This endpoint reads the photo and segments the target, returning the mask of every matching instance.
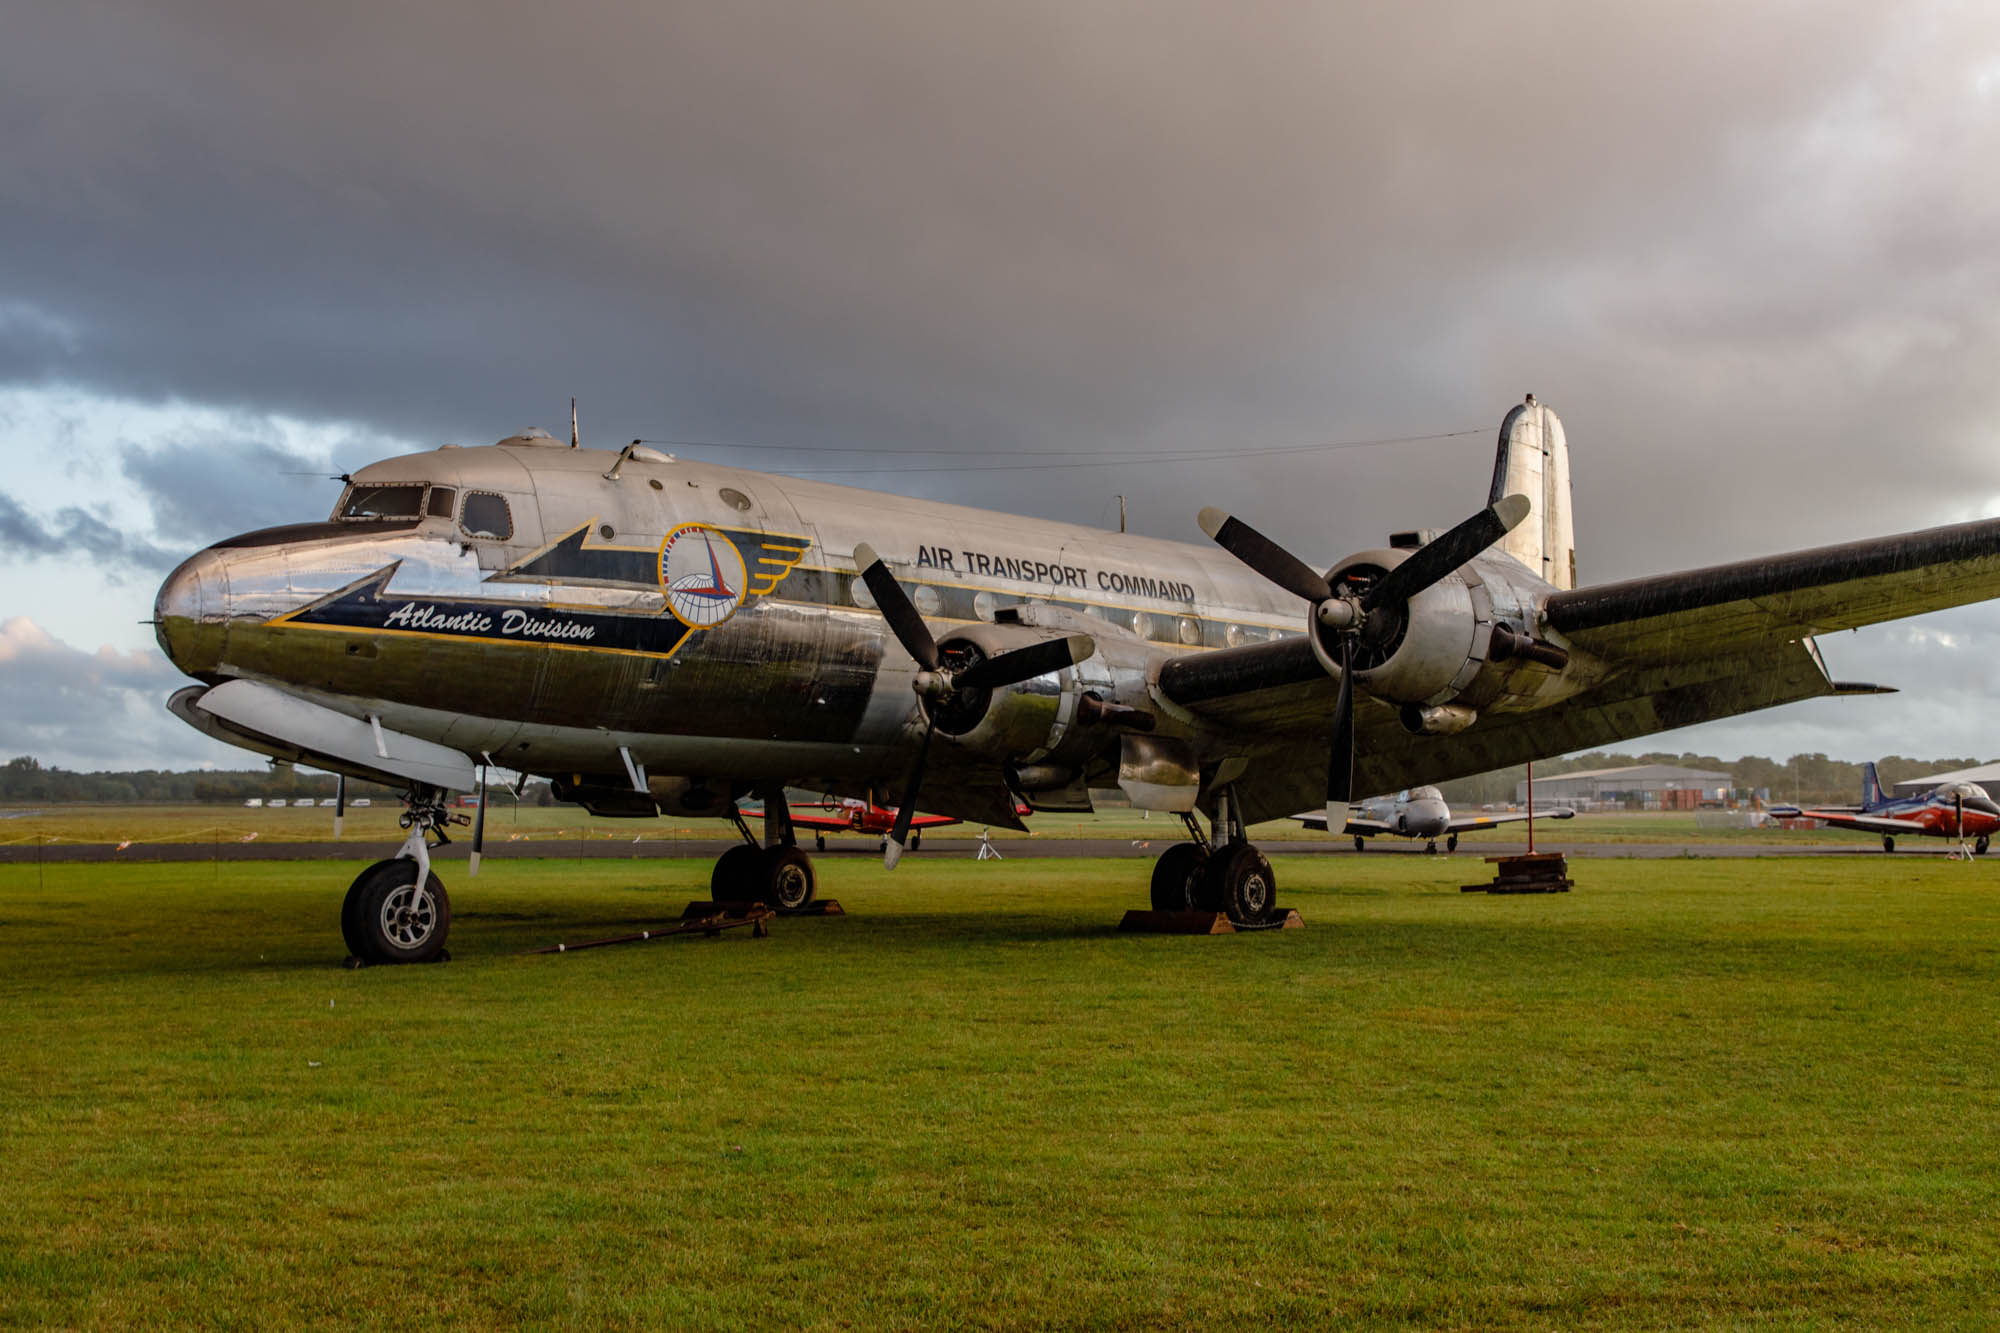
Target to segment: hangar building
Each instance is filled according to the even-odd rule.
[[[1734,781],[1730,773],[1695,769],[1663,764],[1649,764],[1606,769],[1579,771],[1535,780],[1534,795],[1538,805],[1560,804],[1582,808],[1694,809],[1703,802],[1727,801]],[[1526,804],[1528,784],[1525,780],[1516,784],[1515,803]]]

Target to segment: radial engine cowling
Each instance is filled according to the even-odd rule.
[[[1373,696],[1401,704],[1447,703],[1470,684],[1483,664],[1482,620],[1490,620],[1491,611],[1475,605],[1474,591],[1460,574],[1453,574],[1417,592],[1407,603],[1380,607],[1369,613],[1353,644],[1355,683]],[[1328,579],[1337,589],[1357,593],[1410,555],[1410,551],[1385,549],[1360,552],[1334,568]],[[1308,625],[1316,656],[1330,674],[1338,674],[1342,635],[1313,620]]]
[[[1074,735],[1073,723],[1083,684],[1075,667],[999,688],[960,689],[931,707],[938,732],[953,739],[956,744],[1001,761],[1040,760],[1059,748],[1066,737]],[[960,671],[980,661],[1047,640],[1051,635],[1027,627],[983,624],[954,631],[939,640],[939,650],[949,668]]]

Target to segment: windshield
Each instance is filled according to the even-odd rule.
[[[347,521],[416,518],[422,516],[425,487],[422,483],[410,484],[372,485],[356,483],[350,486],[335,514],[336,520]]]

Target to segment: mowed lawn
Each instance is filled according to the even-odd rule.
[[[976,861],[919,853],[892,876],[862,857],[823,860],[823,884],[850,916],[777,922],[771,938],[682,939],[546,957],[519,949],[635,928],[706,894],[705,865],[494,861],[476,882],[457,873],[452,963],[345,972],[335,916],[351,863],[95,867],[0,866],[0,1319],[29,1325],[891,1327],[1330,1325],[1407,1327],[1976,1326],[2000,1320],[2000,886],[1994,867],[1897,858],[1764,862],[1578,861],[1573,895],[1498,899],[1456,891],[1486,869],[1472,857],[1279,859],[1281,896],[1307,917],[1306,931],[1214,938],[1125,937],[1114,924],[1143,894],[1143,862]]]

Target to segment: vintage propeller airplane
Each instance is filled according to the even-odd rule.
[[[1573,819],[1575,809],[1560,807],[1494,815],[1454,814],[1437,786],[1422,786],[1357,803],[1348,813],[1339,834],[1352,837],[1356,852],[1366,851],[1366,838],[1388,836],[1424,840],[1429,853],[1437,852],[1437,839],[1445,837],[1448,851],[1456,851],[1459,835],[1530,819]],[[1320,831],[1329,829],[1329,812],[1316,811],[1293,816],[1304,828]]]
[[[884,852],[900,813],[897,809],[877,804],[872,795],[868,798],[836,797],[830,795],[818,804],[791,804],[788,817],[794,828],[812,832],[816,849],[824,851],[826,834],[851,832],[874,836],[882,840]],[[918,813],[908,821],[909,850],[919,849],[923,830],[963,822],[953,816]],[[762,818],[762,810],[746,809],[744,813],[753,818]],[[1026,807],[1019,807],[1016,813],[1031,813]]]
[[[483,789],[487,765],[550,777],[557,795],[600,815],[710,815],[733,820],[743,839],[714,865],[716,895],[800,907],[815,894],[814,871],[787,816],[785,785],[855,796],[900,789],[886,860],[896,863],[917,807],[1017,829],[1016,799],[1037,810],[1085,811],[1093,788],[1119,787],[1136,807],[1181,815],[1189,835],[1154,864],[1152,901],[1257,916],[1273,906],[1276,881],[1244,828],[1320,801],[1343,817],[1350,800],[1858,687],[1832,681],[1810,636],[2000,595],[2000,521],[1979,522],[1591,588],[1576,588],[1567,448],[1557,417],[1531,397],[1504,418],[1488,506],[1443,534],[1406,533],[1319,570],[1217,508],[1200,525],[1226,552],[678,459],[635,442],[615,455],[533,434],[383,460],[354,473],[329,520],[238,535],[191,556],[159,589],[155,632],[170,659],[198,682],[173,695],[172,711],[212,736],[281,759],[406,786],[406,843],[398,856],[365,869],[346,894],[342,931],[358,959],[398,963],[438,957],[449,929],[449,902],[428,855],[446,829],[446,792]],[[762,838],[752,835],[734,801],[763,799]]]

